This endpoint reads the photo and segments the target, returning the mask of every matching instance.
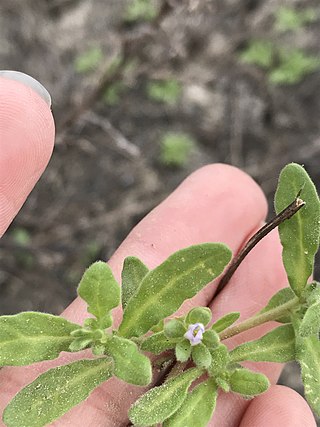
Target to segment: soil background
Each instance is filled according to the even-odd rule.
[[[137,20],[129,23],[125,18],[129,0],[0,0],[0,69],[16,69],[32,75],[44,84],[52,95],[57,132],[55,152],[46,171],[1,242],[0,247],[0,314],[10,314],[26,310],[40,310],[59,314],[75,296],[75,287],[84,269],[96,259],[108,259],[133,226],[172,191],[188,174],[205,164],[219,162],[233,164],[248,172],[262,187],[268,199],[272,216],[273,195],[279,172],[286,163],[294,161],[304,165],[320,189],[320,95],[320,71],[311,72],[294,85],[274,85],[269,83],[267,72],[261,68],[243,63],[239,57],[250,41],[256,39],[268,40],[286,49],[299,48],[320,58],[319,30],[320,19],[294,31],[276,32],[274,28],[274,14],[281,4],[301,10],[310,6],[320,14],[318,1],[230,0],[183,0],[154,1],[159,15],[153,20]],[[166,132],[184,132],[196,142],[187,162],[180,168],[169,167],[160,161],[161,149],[159,141]],[[175,102],[158,102],[148,96],[148,82],[161,79],[176,79],[181,86],[181,93]],[[75,64],[80,56],[97,47],[102,53],[102,59],[89,73],[77,72]],[[280,380],[302,393],[297,366],[291,363],[285,370]],[[121,92],[113,102],[106,100],[106,91],[121,85]],[[319,266],[314,276],[319,279]]]

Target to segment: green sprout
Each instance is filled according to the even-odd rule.
[[[240,54],[240,58],[242,62],[249,64],[256,65],[262,68],[267,69],[271,67],[274,60],[274,52],[275,50],[272,42],[265,40],[252,40],[248,45],[246,49]]]
[[[281,6],[275,13],[275,30],[281,32],[290,31],[294,31],[299,29],[310,23],[314,22],[318,17],[315,9],[311,8],[306,8],[299,11],[291,7]]]
[[[126,10],[124,20],[128,22],[143,21],[151,21],[157,17],[158,13],[158,8],[153,0],[130,0]]]
[[[126,87],[124,83],[120,81],[117,81],[108,87],[105,91],[103,95],[103,100],[107,105],[112,106],[118,105],[121,99],[121,96],[126,89]]]
[[[193,139],[189,136],[183,133],[173,133],[171,132],[164,135],[161,141],[161,145],[160,160],[163,164],[167,166],[180,167],[185,167],[189,160],[192,151],[196,145]]]
[[[267,391],[270,386],[268,376],[245,367],[246,362],[262,362],[283,363],[296,360],[300,364],[306,399],[316,414],[320,415],[320,315],[320,283],[308,281],[313,272],[315,256],[319,248],[320,224],[320,200],[314,185],[303,167],[293,163],[286,166],[281,172],[275,196],[275,217],[252,237],[244,249],[232,258],[232,251],[223,243],[201,243],[177,251],[153,269],[149,269],[141,260],[133,256],[125,258],[121,275],[121,287],[117,282],[109,265],[101,261],[95,262],[85,272],[78,286],[78,294],[87,307],[88,316],[81,325],[60,317],[40,312],[25,312],[8,316],[0,316],[0,366],[22,366],[58,358],[61,352],[75,353],[87,349],[83,359],[49,369],[16,394],[3,412],[3,424],[8,427],[43,427],[53,422],[87,398],[96,387],[113,377],[133,385],[151,388],[134,403],[127,414],[131,422],[142,427],[151,427],[161,423],[163,427],[191,426],[206,427],[210,421],[214,412],[219,391],[236,394],[245,399],[253,398]],[[273,296],[262,310],[241,321],[239,312],[227,313],[212,324],[210,307],[195,307],[178,317],[174,316],[186,300],[190,300],[214,280],[221,276],[217,291],[235,271],[250,250],[271,230],[278,226],[283,251],[282,258],[287,277],[288,285]],[[257,327],[271,321],[274,329],[252,341],[244,341],[230,350],[223,341]],[[158,362],[150,354],[165,356],[172,369],[168,376],[154,369]],[[121,323],[114,324],[113,309],[124,311]],[[157,381],[162,381],[158,386],[151,387]]]
[[[97,68],[101,63],[103,59],[103,53],[101,48],[99,47],[93,47],[78,56],[75,60],[74,65],[76,72],[83,74],[90,72]]]
[[[309,55],[301,49],[287,49],[279,47],[268,41],[264,40],[252,40],[247,47],[240,55],[240,60],[244,63],[255,65],[265,70],[267,74],[270,83],[280,85],[285,85],[296,84],[303,80],[306,76],[320,68],[320,59],[312,55]]]
[[[169,105],[173,105],[177,103],[181,95],[182,89],[181,84],[177,80],[173,79],[169,79],[165,80],[161,80],[149,82],[147,85],[147,93],[149,98],[157,102],[162,102]]]

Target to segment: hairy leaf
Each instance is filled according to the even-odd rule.
[[[210,366],[208,370],[209,375],[214,376],[218,376],[221,372],[225,371],[226,367],[230,360],[229,352],[227,348],[224,344],[220,344],[218,347],[210,351],[212,358]]]
[[[107,352],[114,360],[114,369],[113,374],[127,383],[138,385],[148,385],[151,381],[152,377],[151,364],[149,358],[140,353],[136,344],[130,340],[117,336],[113,336],[107,343],[106,348]]]
[[[42,427],[47,425],[60,417],[72,408],[87,398],[92,391],[103,382],[109,379],[112,375],[111,370],[112,362],[106,358],[89,360],[82,360],[66,365],[51,369],[38,377],[38,378],[19,392],[13,399],[6,408],[3,415],[3,421],[7,427]]]
[[[186,327],[182,321],[177,318],[169,320],[166,324],[165,322],[164,328],[163,330],[165,335],[169,338],[182,338],[186,331]]]
[[[202,370],[198,369],[190,369],[185,372],[161,385],[150,390],[133,404],[129,412],[129,418],[133,424],[145,427],[162,422],[168,418],[176,412],[186,398],[188,389],[192,382],[201,375]]]
[[[291,324],[287,324],[276,328],[258,339],[253,341],[247,342],[237,347],[230,352],[231,362],[249,361],[263,361],[283,363],[295,360],[295,335],[294,330]]]
[[[186,339],[183,339],[183,340],[177,343],[175,350],[175,355],[177,360],[181,362],[185,362],[190,358],[191,352],[191,346],[190,342]]]
[[[191,350],[192,358],[197,367],[203,368],[207,368],[210,366],[212,359],[210,352],[208,349],[204,344],[200,343],[200,344],[193,346]]]
[[[206,427],[210,420],[215,409],[217,397],[217,387],[213,379],[208,379],[197,386],[190,392],[188,394],[186,398],[178,410],[169,418],[163,423],[163,427]]]
[[[122,275],[122,286],[121,284],[122,291],[122,295],[121,297],[123,310],[125,308],[130,298],[134,295],[143,279],[149,271],[149,270],[141,260],[136,257],[132,256],[125,258],[123,266]]]
[[[141,350],[150,352],[155,354],[159,354],[165,351],[166,350],[171,349],[175,347],[175,341],[168,338],[166,336],[163,331],[154,334],[144,340],[141,345]]]
[[[78,293],[81,298],[87,302],[88,306],[88,312],[94,315],[99,321],[100,327],[107,327],[104,323],[109,324],[109,314],[110,310],[118,306],[120,302],[120,288],[114,277],[112,271],[106,262],[98,261],[91,265],[85,272],[80,282],[78,289]]]
[[[189,324],[201,323],[205,326],[210,322],[212,315],[210,308],[206,307],[194,307],[188,314],[186,318],[186,323]]]
[[[308,336],[306,338],[299,336],[299,324],[296,327],[296,359],[299,363],[301,367],[301,372],[304,388],[305,396],[310,405],[317,415],[320,416],[320,343],[317,336]]]
[[[302,320],[300,327],[300,334],[305,337],[318,334],[320,330],[320,301],[318,301],[311,305],[307,310]]]
[[[266,392],[270,385],[268,378],[265,375],[251,371],[245,368],[240,368],[242,369],[237,369],[231,374],[230,379],[230,387],[232,391],[240,394],[244,396],[252,397],[260,394]]]
[[[158,323],[162,319],[176,312],[185,300],[191,298],[216,277],[220,275],[230,260],[231,256],[231,252],[225,245],[217,243],[207,243],[205,244],[192,246],[177,252],[172,255],[158,267],[148,273],[143,280],[138,290],[129,301],[124,311],[123,320],[119,328],[119,333],[124,337],[140,336],[146,333],[150,328]]]
[[[279,306],[284,304],[295,297],[295,293],[293,292],[291,288],[287,287],[289,288],[284,288],[279,290],[276,294],[272,296],[268,303],[260,312],[260,313],[264,313],[271,310],[276,308]],[[280,317],[281,318],[276,319],[278,322],[283,323],[290,323],[291,319],[290,314],[285,314]]]
[[[229,313],[217,320],[211,327],[215,332],[219,333],[221,332],[230,326],[236,321],[239,319],[240,315],[240,313],[238,312],[232,312],[230,313]]]
[[[27,365],[35,362],[54,359],[59,356],[61,351],[68,351],[69,346],[74,338],[69,334],[74,330],[79,329],[79,325],[74,324],[60,317],[48,314],[33,312],[24,312],[19,314],[10,316],[0,316],[0,366],[12,366]]]
[[[319,198],[314,185],[303,167],[293,163],[286,166],[280,174],[278,186],[275,197],[275,207],[277,214],[291,204],[301,189],[300,198],[305,202],[305,206],[300,209],[293,217],[279,225],[279,232],[283,249],[283,261],[288,277],[289,283],[296,295],[300,296],[305,288],[308,279],[312,274],[314,262],[314,257],[319,245],[320,223],[320,207]]]

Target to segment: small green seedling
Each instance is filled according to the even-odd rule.
[[[108,264],[100,261],[93,264],[84,273],[78,288],[78,294],[87,305],[88,316],[81,326],[54,315],[32,312],[0,317],[0,366],[21,366],[57,358],[61,352],[78,352],[88,348],[85,358],[50,369],[20,391],[10,402],[3,413],[3,423],[8,427],[40,427],[48,425],[87,398],[96,387],[113,377],[134,385],[151,388],[131,406],[128,416],[133,424],[142,427],[161,425],[165,427],[207,427],[214,411],[219,390],[240,395],[247,400],[263,393],[269,388],[269,380],[264,374],[244,368],[243,361],[281,363],[296,360],[300,363],[306,398],[315,412],[320,416],[320,283],[308,281],[313,271],[315,255],[319,247],[320,219],[320,203],[315,187],[304,169],[296,164],[289,164],[281,172],[275,198],[276,217],[260,230],[249,240],[246,253],[270,230],[278,225],[283,251],[283,262],[288,278],[288,286],[276,293],[262,310],[249,318],[239,321],[240,313],[231,311],[213,323],[209,307],[195,307],[183,316],[175,317],[177,311],[185,301],[193,297],[223,273],[218,289],[232,274],[245,256],[243,251],[233,258],[230,249],[222,243],[204,243],[183,249],[173,254],[156,268],[150,270],[141,260],[132,256],[124,260],[120,288]],[[270,321],[278,322],[274,329],[254,341],[245,342],[230,349],[224,344],[224,340]],[[152,388],[151,383],[160,379],[152,376],[152,361],[146,353],[163,354],[172,370],[158,386]],[[123,310],[123,317],[119,327],[113,324],[112,310],[120,306]]]
[[[104,57],[103,54],[102,49],[99,47],[94,47],[79,55],[75,60],[74,65],[76,72],[83,74],[89,73],[90,72],[96,69],[102,62]]]
[[[312,8],[305,8],[300,11],[288,6],[281,6],[275,13],[275,30],[281,32],[298,30],[306,25],[311,23],[317,20],[318,16],[316,10]]]
[[[258,66],[266,71],[270,84],[285,85],[296,84],[303,80],[306,76],[320,68],[320,58],[308,54],[301,49],[288,49],[280,47],[269,41],[265,40],[252,40],[244,51],[240,55],[240,60],[244,63]]]
[[[175,105],[178,101],[181,95],[182,91],[182,86],[177,80],[173,79],[168,79],[166,80],[161,80],[149,82],[147,85],[147,89],[148,97],[153,100],[157,102],[161,102],[170,105]]]
[[[177,133],[169,132],[162,137],[160,148],[160,159],[161,163],[167,166],[178,167],[182,168],[186,166],[189,160],[191,154],[196,144],[190,136],[183,133]]]
[[[156,2],[153,0],[130,0],[125,13],[124,19],[126,22],[147,21],[151,21],[157,17],[159,12]]]

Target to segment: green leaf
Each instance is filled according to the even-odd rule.
[[[167,338],[163,331],[154,334],[144,340],[141,345],[141,350],[151,352],[155,354],[159,354],[165,351],[166,350],[171,349],[175,347],[175,341]]]
[[[217,397],[217,388],[213,379],[208,379],[197,386],[190,392],[178,410],[169,418],[163,423],[163,427],[206,427],[210,420],[215,409]]]
[[[239,319],[240,315],[240,313],[238,312],[231,312],[217,320],[211,327],[215,332],[219,333],[221,332],[230,326],[236,321]]]
[[[164,334],[169,338],[182,338],[186,331],[186,328],[184,324],[181,320],[177,319],[171,319],[165,324],[164,329]]]
[[[203,371],[199,369],[189,369],[177,377],[170,380],[158,387],[151,389],[133,404],[129,412],[129,418],[132,423],[141,427],[147,427],[164,421],[176,412],[186,398],[188,389],[192,382],[201,375]]]
[[[88,347],[92,342],[92,337],[79,337],[75,339],[72,342],[69,347],[69,351],[73,352],[77,352],[82,350]]]
[[[302,320],[299,331],[301,336],[305,337],[318,334],[320,330],[320,301],[318,301],[310,306],[307,310]]]
[[[74,324],[60,317],[48,314],[33,312],[24,312],[19,314],[10,316],[0,316],[0,366],[16,366],[27,365],[35,362],[54,359],[58,357],[61,351],[69,351],[69,346],[74,338],[69,334],[74,330],[79,329],[79,325]]]
[[[177,252],[172,255],[158,267],[148,273],[143,280],[138,290],[129,301],[123,315],[123,320],[119,328],[119,333],[124,337],[140,336],[146,333],[150,328],[158,323],[162,319],[176,312],[185,300],[191,298],[216,277],[220,275],[231,258],[231,252],[225,245],[217,243],[208,243],[204,244],[192,246]]]
[[[197,345],[193,346],[191,350],[192,358],[197,367],[203,368],[207,368],[210,366],[212,358],[211,357],[210,351],[208,349],[204,344],[200,343]]]
[[[82,360],[66,365],[51,369],[38,377],[38,378],[19,392],[8,405],[4,411],[3,420],[7,427],[40,427],[45,426],[60,417],[72,408],[87,398],[92,391],[103,382],[109,379],[112,376],[111,369],[112,362],[106,358],[89,360]]]
[[[318,282],[314,281],[310,285],[306,287],[303,297],[305,298],[307,307],[304,314],[299,330],[300,331],[300,335],[305,337],[318,334],[320,329],[320,287]]]
[[[191,345],[189,341],[190,340],[184,339],[183,340],[177,343],[175,350],[175,355],[177,360],[181,362],[185,362],[190,358],[191,352]]]
[[[314,261],[314,257],[319,245],[320,221],[320,207],[319,198],[313,183],[304,169],[299,165],[293,163],[286,166],[280,174],[278,186],[275,197],[275,207],[277,214],[293,202],[301,189],[300,197],[305,203],[304,207],[288,220],[279,225],[279,232],[283,250],[282,256],[284,265],[287,273],[290,286],[297,296],[301,295],[313,270]]]
[[[308,402],[317,415],[320,416],[320,347],[320,343],[317,336],[311,336],[304,338],[299,336],[299,324],[295,326],[296,332],[296,359],[299,363],[301,367],[301,372],[305,395]]]
[[[212,358],[210,366],[208,370],[209,375],[214,377],[218,376],[221,372],[225,371],[226,367],[230,360],[229,352],[227,348],[224,344],[220,344],[216,349],[210,350],[211,356]]]
[[[276,328],[258,339],[253,341],[247,342],[237,347],[230,352],[231,362],[249,361],[262,361],[283,363],[295,360],[295,334],[291,324],[287,324]]]
[[[210,322],[212,315],[210,308],[206,307],[194,307],[188,314],[186,318],[186,324],[190,324],[201,323],[205,326]]]
[[[130,298],[134,295],[143,279],[149,271],[149,270],[141,260],[136,257],[132,256],[125,258],[122,271],[122,286],[121,284],[122,294],[121,298],[122,300],[122,307],[124,310]]]
[[[264,375],[260,373],[253,372],[245,368],[240,368],[242,369],[237,369],[231,374],[230,379],[230,387],[232,391],[240,394],[244,396],[252,397],[260,394],[266,392],[270,385],[268,378]]]
[[[292,290],[292,289],[288,287],[289,288],[284,288],[279,290],[276,294],[272,296],[268,303],[260,312],[260,313],[264,313],[271,310],[276,308],[279,306],[284,304],[290,300],[294,299],[295,298],[295,294]],[[290,323],[291,321],[290,313],[284,315],[277,319],[276,320],[281,323]]]
[[[202,342],[210,349],[218,346],[220,341],[219,339],[219,335],[213,330],[211,329],[212,330],[207,330],[204,332]]]
[[[120,288],[114,277],[112,271],[106,262],[98,261],[91,265],[85,272],[80,282],[78,289],[78,294],[88,305],[88,312],[94,315],[99,321],[100,327],[104,327],[104,323],[109,324],[109,314],[110,310],[118,306],[120,302]]]
[[[149,358],[140,353],[136,344],[130,340],[116,336],[113,336],[108,342],[106,348],[107,353],[114,359],[114,369],[113,374],[117,377],[128,383],[138,385],[148,385],[151,381],[152,377],[151,364]]]

